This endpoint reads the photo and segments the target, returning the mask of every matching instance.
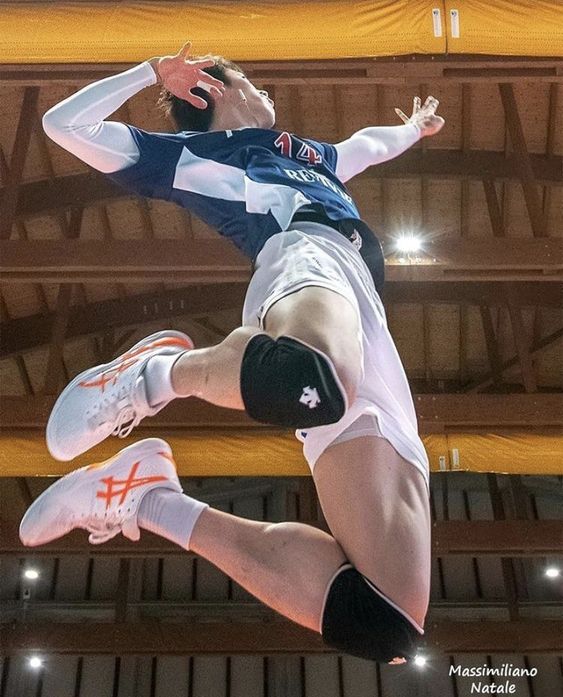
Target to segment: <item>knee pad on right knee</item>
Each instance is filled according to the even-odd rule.
[[[389,663],[400,663],[413,659],[416,654],[416,643],[420,635],[413,625],[403,615],[375,590],[365,577],[352,567],[348,567],[339,572],[329,588],[322,619],[322,637],[326,644],[344,653],[374,661]]]
[[[337,422],[344,414],[347,406],[345,392],[330,359],[322,353],[295,339],[283,336],[275,339],[266,334],[258,334],[249,341],[243,357],[241,369],[241,392],[246,411],[255,420],[273,425],[296,428],[308,428]]]

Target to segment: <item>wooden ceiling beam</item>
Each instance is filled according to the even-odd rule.
[[[0,242],[0,271],[4,283],[43,283],[110,282],[120,280],[134,283],[159,282],[165,273],[168,282],[189,282],[195,285],[222,282],[243,282],[250,279],[250,264],[244,256],[226,240],[221,238],[202,241],[192,245],[179,244],[177,240],[114,240],[110,241],[74,240],[33,241],[5,240]],[[405,262],[393,249],[393,240],[383,239],[384,249],[388,250],[386,276],[389,281],[449,282],[472,281],[560,281],[563,277],[563,248],[558,239],[511,238],[509,246],[503,238],[450,240],[442,238],[426,243],[423,251],[414,259]]]
[[[498,56],[460,56],[439,54],[435,55],[414,55],[368,59],[354,59],[294,61],[252,61],[239,63],[252,80],[270,85],[355,84],[418,84],[425,81],[438,82],[518,82],[524,79],[551,82],[563,80],[563,61],[559,58],[545,58]],[[132,67],[131,63],[90,64],[0,64],[0,81],[9,84],[40,84],[65,83],[73,85],[87,82],[120,72]]]
[[[460,521],[436,521],[432,527],[432,554],[434,558],[454,555],[471,556],[539,557],[559,554],[561,549],[562,530],[560,520],[496,520]],[[88,544],[86,532],[75,531],[51,543],[31,549],[23,545],[19,539],[18,532],[20,519],[0,518],[2,533],[0,537],[0,556],[41,557],[47,558],[77,555],[91,557],[156,558],[187,555],[186,551],[163,538],[144,531],[139,543],[133,543],[120,535],[101,546]],[[326,530],[325,524],[317,520],[300,521]]]
[[[136,655],[235,655],[326,654],[335,652],[323,643],[320,635],[283,619],[265,622],[197,622],[186,620],[181,623],[168,623],[145,619],[140,622],[114,623],[72,623],[44,622],[0,625],[3,638],[3,653],[8,656],[31,652],[54,655],[108,655],[113,656]],[[563,646],[563,620],[526,619],[511,622],[434,620],[430,619],[426,626],[425,644],[428,651],[449,654],[469,653],[486,654],[559,654]]]
[[[476,430],[486,433],[488,429],[498,430],[523,429],[530,430],[563,427],[563,393],[547,393],[521,394],[415,394],[414,401],[421,434],[442,433]],[[196,399],[175,400],[154,418],[144,420],[137,428],[141,430],[170,429],[217,429],[218,437],[222,428],[244,429],[279,432],[252,420],[243,412],[221,408]],[[3,396],[0,405],[0,433],[3,429],[10,430],[44,429],[49,414],[54,402],[54,397],[40,396],[31,397],[15,396]]]
[[[30,143],[35,121],[33,117],[36,111],[39,92],[39,87],[26,87],[24,93],[12,151],[7,176],[7,182],[0,194],[0,238],[5,239],[9,237],[16,217],[19,191],[26,159]]]
[[[512,84],[508,83],[500,83],[499,88],[506,122],[514,150],[515,162],[522,185],[525,200],[534,236],[539,237],[547,237],[546,221],[535,174],[528,149]]]
[[[522,310],[515,296],[512,284],[507,284],[504,291],[506,296],[514,343],[517,353],[523,382],[526,392],[533,393],[537,391],[537,379],[532,357],[530,350],[530,342],[528,338],[528,331],[523,319]]]
[[[423,176],[439,179],[450,179],[464,181],[475,180],[520,181],[516,158],[512,156],[506,157],[502,152],[488,151],[461,151],[428,148],[424,154],[419,150],[410,150],[398,158],[371,168],[357,178],[355,182],[394,178],[416,178]],[[22,184],[19,191],[15,215],[18,219],[44,214],[74,205],[86,206],[104,203],[114,199],[130,197],[129,193],[99,173],[91,172],[82,174],[63,176],[53,180],[48,179]],[[536,182],[546,185],[561,185],[563,170],[563,157],[555,155],[542,155],[530,154],[529,159]],[[4,190],[0,188],[0,197]]]
[[[67,339],[104,332],[109,329],[150,323],[158,321],[168,324],[171,317],[191,317],[195,318],[231,309],[242,309],[247,283],[223,284],[214,284],[212,293],[205,287],[192,287],[168,290],[164,293],[147,293],[122,299],[118,298],[94,303],[84,306],[72,305],[69,315],[66,334]],[[55,312],[48,315],[40,314],[28,317],[5,321],[1,326],[0,337],[0,358],[4,358],[48,343],[55,320]],[[554,293],[553,301],[558,301]],[[546,289],[551,296],[551,291]]]
[[[169,325],[172,317],[202,317],[226,310],[242,310],[247,283],[215,284],[210,294],[209,288],[191,287],[119,298],[83,305],[75,305],[70,308],[66,334],[67,339],[104,332],[111,328],[140,325],[161,321]],[[457,284],[446,283],[388,282],[382,297],[386,306],[404,303],[461,304],[466,308],[471,305],[488,306],[502,306],[506,301],[502,293],[503,284],[498,282],[461,282]],[[41,313],[34,315],[8,320],[4,318],[0,327],[0,359],[31,350],[49,342],[55,317],[54,313]],[[556,283],[524,282],[514,286],[515,297],[520,307],[533,306],[559,308],[561,304],[561,291]]]
[[[529,349],[529,353],[531,358],[544,349],[550,346],[554,343],[560,340],[563,335],[563,327],[532,344]],[[477,393],[485,389],[495,383],[495,371],[491,371],[487,376],[477,379],[464,387],[464,392],[468,394]],[[500,366],[499,370],[501,374],[518,364],[519,359],[518,355],[504,362]]]
[[[64,344],[70,310],[70,306],[74,288],[74,284],[62,283],[59,286],[50,343],[45,375],[44,390],[45,394],[57,394],[59,383],[64,382]],[[67,239],[79,239],[83,218],[83,208],[72,208],[69,223],[64,226],[65,235]]]

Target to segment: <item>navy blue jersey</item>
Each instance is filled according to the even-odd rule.
[[[266,129],[246,128],[232,131],[184,132],[177,134],[151,133],[129,126],[140,153],[139,159],[134,165],[108,175],[117,183],[144,196],[172,201],[189,210],[230,240],[247,256],[253,260],[269,237],[287,228],[295,212],[301,208],[325,213],[331,220],[359,219],[359,213],[350,196],[335,174],[337,153],[333,145],[301,138],[289,133]]]

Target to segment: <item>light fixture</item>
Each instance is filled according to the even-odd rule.
[[[548,567],[545,571],[545,575],[549,578],[557,578],[559,577],[561,573],[559,568],[555,567]]]
[[[34,656],[29,659],[29,666],[34,669],[38,669],[42,667],[43,663],[42,659],[37,656]]]
[[[37,580],[39,577],[39,573],[36,569],[30,568],[29,568],[24,571],[24,577],[29,580]]]
[[[408,254],[420,251],[422,244],[422,240],[418,237],[411,234],[405,234],[397,239],[396,243],[396,247],[398,251],[403,253]]]
[[[419,655],[416,655],[414,659],[414,663],[419,667],[423,667],[427,664],[427,659],[423,656]]]

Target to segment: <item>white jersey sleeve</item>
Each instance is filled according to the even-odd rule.
[[[139,158],[139,150],[128,127],[124,123],[103,121],[131,97],[145,87],[155,84],[157,79],[154,71],[149,63],[145,62],[122,73],[99,80],[85,87],[50,109],[43,117],[43,127],[47,135],[58,144],[94,168],[104,173],[115,172],[135,164]]]
[[[336,174],[340,181],[345,182],[369,167],[394,158],[401,154],[409,148],[420,139],[420,129],[412,123],[399,126],[383,127],[371,127],[365,128],[353,134],[350,138],[335,145],[337,153]]]

